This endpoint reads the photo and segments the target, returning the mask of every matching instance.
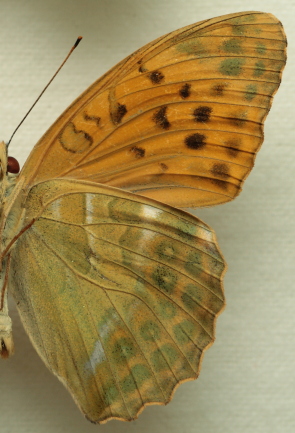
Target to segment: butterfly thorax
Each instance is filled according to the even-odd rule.
[[[16,211],[21,208],[15,205],[19,200],[20,195],[18,193],[21,182],[15,189],[17,176],[7,172],[7,150],[5,142],[0,142],[0,198],[1,202],[0,211],[0,234],[1,238],[0,251],[0,302],[0,356],[6,358],[13,353],[13,345],[11,320],[8,314],[7,295],[7,278],[9,267],[9,252],[14,243],[14,238],[17,239],[16,235],[20,228],[22,211]]]
[[[0,190],[1,210],[1,214],[3,210],[3,205],[5,194],[5,193],[7,186],[7,174],[6,176],[7,170],[7,150],[5,142],[1,142],[0,145]]]
[[[0,278],[1,302],[0,307],[0,353],[3,358],[7,358],[12,351],[13,353],[13,345],[11,324],[11,320],[8,315],[7,296],[7,290],[5,278],[6,274],[6,257],[0,264],[1,267]],[[1,214],[1,228],[4,227],[4,222],[3,218],[5,214],[5,206],[6,198],[5,198],[8,181],[6,173],[7,167],[7,152],[5,143],[1,141],[0,146],[0,194],[1,206],[0,210]],[[1,254],[2,252],[2,244],[1,247]]]
[[[7,238],[12,238],[15,231],[12,226],[12,219],[16,220],[13,216],[14,213],[12,209],[14,208],[13,203],[15,200],[15,194],[16,176],[9,173],[7,173],[7,156],[6,145],[2,142],[0,145],[0,199],[1,203],[0,210],[0,227],[1,241],[0,250],[1,258],[5,257],[3,256],[7,243]]]

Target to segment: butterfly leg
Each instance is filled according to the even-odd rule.
[[[12,323],[11,319],[8,314],[8,295],[7,288],[8,276],[10,260],[10,255],[4,262],[2,269],[0,273],[0,327],[0,356],[3,358],[7,358],[13,354],[14,349],[14,345],[12,335]]]

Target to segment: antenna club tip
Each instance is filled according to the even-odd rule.
[[[80,36],[79,36],[76,41],[73,48],[76,48],[82,39],[84,37]]]

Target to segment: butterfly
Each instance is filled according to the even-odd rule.
[[[48,367],[66,386],[81,410],[90,421],[100,423],[113,419],[134,420],[147,404],[168,404],[178,384],[197,378],[204,352],[214,341],[216,318],[224,307],[223,277],[226,266],[211,227],[180,208],[210,206],[231,201],[237,196],[254,163],[255,156],[263,141],[263,123],[279,86],[286,59],[286,40],[281,23],[271,14],[256,12],[242,12],[202,21],[159,38],[127,57],[86,90],[57,120],[35,146],[19,175],[16,160],[8,156],[5,142],[0,143],[1,209],[1,261],[0,354],[5,359],[13,352],[12,327],[7,305],[8,288],[13,295],[24,326],[38,353]]]

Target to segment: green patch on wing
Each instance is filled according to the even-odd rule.
[[[198,57],[202,57],[206,54],[207,54],[208,50],[204,45],[202,41],[198,38],[194,38],[176,45],[175,47],[177,51],[188,55],[192,55]]]
[[[169,294],[172,294],[176,286],[178,277],[176,273],[174,273],[172,269],[164,266],[157,266],[154,271],[152,275],[153,280],[157,287],[162,291]]]
[[[244,98],[248,101],[250,102],[251,101],[257,96],[257,86],[254,84],[250,84],[248,85],[247,85],[245,90],[245,94]]]
[[[173,260],[177,255],[178,252],[176,246],[172,245],[171,241],[162,241],[156,245],[155,250],[157,257],[162,260],[169,261]]]
[[[223,41],[222,46],[222,50],[228,53],[240,54],[243,52],[242,41],[238,39],[233,38],[231,39],[230,39]]]
[[[155,370],[158,371],[169,370],[174,365],[178,358],[178,353],[176,349],[171,345],[170,344],[166,344],[161,347],[155,350],[152,354],[151,358],[152,364]]]
[[[200,290],[196,285],[190,284],[185,287],[185,290],[181,297],[184,304],[188,311],[193,312],[197,309],[202,301],[203,296],[201,295]]]
[[[239,24],[244,23],[255,22],[257,19],[257,14],[248,14],[246,15],[238,16],[232,19],[231,22],[234,24]]]
[[[257,42],[256,47],[256,51],[257,53],[262,55],[265,54],[267,48],[266,48],[265,44],[261,42]]]
[[[132,374],[130,374],[124,378],[123,379],[120,383],[122,391],[127,394],[133,392],[137,389],[137,385]]]
[[[170,301],[164,299],[159,302],[160,312],[161,316],[168,319],[171,319],[176,315],[177,311],[176,305],[174,304]]]
[[[140,331],[142,338],[146,341],[151,341],[158,340],[161,336],[161,330],[157,323],[153,321],[149,320],[148,320],[141,326]]]
[[[257,19],[257,15],[255,14],[248,14],[250,15],[246,15],[242,17],[242,22],[248,23],[251,22],[255,22]]]
[[[244,59],[234,58],[228,58],[224,60],[220,64],[219,68],[219,72],[223,75],[234,76],[240,76],[243,71],[243,66],[245,62],[245,60]]]
[[[192,241],[193,243],[196,235],[197,237],[197,230],[196,225],[194,225],[189,222],[184,220],[178,219],[178,220],[175,226],[177,231],[177,234],[183,239],[187,241]]]
[[[143,364],[137,364],[131,369],[132,375],[136,378],[136,382],[140,385],[143,384],[146,380],[150,379],[151,375],[151,373],[148,367]]]
[[[105,390],[104,397],[105,402],[107,405],[108,406],[110,405],[120,397],[118,388],[112,383],[108,384],[110,385],[107,385]]]
[[[126,360],[130,359],[136,355],[136,349],[133,342],[130,338],[126,337],[122,337],[116,341],[113,347],[112,353],[112,357],[113,355],[115,362],[119,364],[126,361]]]
[[[143,207],[141,203],[136,203],[135,201],[127,200],[123,200],[115,198],[108,203],[109,215],[112,220],[118,222],[123,223],[127,223],[136,224],[140,223],[142,219],[140,215],[142,208]]]
[[[185,269],[191,276],[196,278],[203,272],[202,257],[202,253],[197,251],[190,251],[186,259],[185,264]]]
[[[186,344],[193,340],[194,335],[195,331],[195,326],[192,322],[188,320],[185,320],[180,323],[176,324],[173,329],[174,334],[177,341],[181,344]]]
[[[246,30],[245,26],[241,25],[234,25],[232,28],[232,33],[237,36],[241,36],[245,34]]]
[[[255,68],[253,72],[253,76],[256,77],[260,77],[265,73],[266,69],[265,63],[263,61],[259,61],[255,63]]]
[[[179,355],[179,353],[175,348],[175,347],[168,343],[164,345],[161,348],[163,354],[167,360],[170,366],[173,366],[178,359]]]

